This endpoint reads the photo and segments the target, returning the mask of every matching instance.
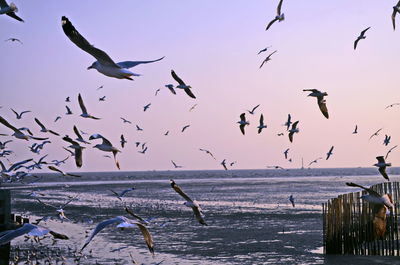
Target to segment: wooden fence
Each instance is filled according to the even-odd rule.
[[[380,194],[391,194],[395,207],[386,218],[386,232],[383,238],[377,239],[374,235],[374,226],[373,222],[374,218],[374,205],[368,203],[360,198],[363,194],[368,194],[364,191],[341,195],[337,198],[332,199],[327,202],[322,204],[323,210],[323,232],[324,254],[342,254],[365,255],[396,256],[400,256],[400,251],[399,230],[398,228],[400,199],[399,182],[386,182],[388,183],[377,184],[371,187]]]

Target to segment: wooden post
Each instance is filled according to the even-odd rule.
[[[8,190],[0,190],[0,232],[8,230],[8,227],[10,222],[11,216],[11,200],[10,191]],[[3,245],[0,246],[0,265],[8,265],[9,263],[10,251],[10,243]]]

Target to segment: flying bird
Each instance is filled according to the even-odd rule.
[[[228,170],[226,164],[226,159],[224,159],[221,163],[221,164],[225,170]]]
[[[257,105],[251,110],[247,110],[249,114],[255,115],[253,114],[255,114],[255,110],[261,105],[259,104]]]
[[[361,198],[371,203],[378,204],[382,204],[392,209],[394,208],[394,205],[391,197],[389,194],[381,195],[377,192],[369,188],[364,187],[358,184],[357,184],[350,182],[351,183],[346,183],[347,186],[353,187],[357,187],[361,188],[367,192],[369,194],[365,195],[362,195]]]
[[[19,21],[24,22],[24,20],[15,14],[18,10],[17,6],[13,3],[7,4],[8,3],[4,0],[0,0],[0,15],[3,14],[5,14]]]
[[[85,147],[80,146],[78,142],[75,141],[68,136],[64,136],[66,137],[61,138],[65,141],[71,144],[69,147],[73,149],[74,149],[74,153],[72,155],[74,156],[76,165],[79,169],[82,165],[82,152]],[[71,152],[69,149],[63,148],[69,152]]]
[[[259,51],[257,55],[258,55],[263,52],[266,52],[268,49],[269,48],[273,46],[269,46]]]
[[[20,39],[14,38],[10,38],[4,41],[18,42],[21,44],[23,44],[22,41],[18,40]]]
[[[268,55],[263,61],[259,68],[261,69],[263,67],[264,63],[268,62],[269,61],[273,59],[269,58],[275,53],[278,51],[276,49],[275,51]]]
[[[378,161],[379,162],[373,165],[379,168],[378,169],[381,174],[386,180],[390,181],[388,176],[386,172],[386,167],[390,167],[391,165],[391,163],[387,163],[385,162],[385,158],[382,156],[375,157]]]
[[[356,50],[358,43],[361,39],[365,39],[366,38],[365,34],[368,29],[370,29],[370,27],[367,28],[360,33],[360,34],[354,42],[354,50]]]
[[[68,219],[70,219],[66,217],[64,208],[69,204],[77,198],[75,197],[71,198],[68,200],[63,204],[58,207],[55,206],[44,202],[40,200],[40,199],[36,197],[35,199],[40,203],[46,206],[48,206],[55,209],[58,214],[58,216],[61,220]]]
[[[199,150],[205,152],[205,153],[210,155],[214,160],[216,159],[212,153],[208,150],[200,148],[199,149]]]
[[[89,140],[100,139],[102,139],[102,143],[94,146],[93,147],[105,152],[112,152],[113,154],[115,163],[118,169],[120,169],[120,167],[119,163],[116,158],[117,153],[120,152],[118,149],[113,146],[112,146],[111,142],[101,135],[99,134],[94,134],[89,137]]]
[[[61,136],[59,134],[53,131],[48,129],[36,118],[34,119],[37,124],[41,127],[41,130],[40,131],[44,133],[48,132],[57,136]]]
[[[318,160],[322,159],[322,157],[320,157],[310,162],[308,166],[310,166],[315,163],[318,163]]]
[[[284,13],[281,13],[281,9],[283,0],[280,0],[277,7],[277,14],[273,20],[269,22],[268,26],[267,24],[266,30],[268,30],[272,25],[273,24],[277,21],[280,22],[284,20],[285,18]]]
[[[155,96],[157,96],[159,91],[162,90],[160,88],[155,91]]]
[[[327,155],[326,160],[328,160],[333,153],[332,152],[334,148],[334,146],[332,146],[328,152]]]
[[[183,204],[186,206],[192,209],[198,222],[203,225],[206,225],[207,227],[207,223],[205,222],[203,214],[199,204],[194,200],[193,200],[185,193],[183,191],[174,181],[174,180],[171,179],[170,182],[172,188],[182,197],[187,201]]]
[[[262,130],[263,129],[268,127],[264,124],[264,119],[263,114],[261,114],[259,122],[259,126],[257,127],[258,129],[258,134],[260,134]]]
[[[122,117],[119,118],[124,122],[122,123],[127,123],[131,124],[132,122]]]
[[[293,195],[290,195],[289,198],[290,203],[291,202],[293,207],[295,207],[295,201]]]
[[[288,153],[290,149],[288,147],[284,152],[285,159],[289,158],[288,157]]]
[[[246,125],[250,125],[250,124],[247,120],[246,122],[245,113],[242,113],[240,116],[240,121],[238,121],[240,130],[244,136],[245,134],[245,130],[244,130]]]
[[[67,106],[65,106],[67,110],[66,116],[67,115],[72,115],[73,114],[69,107]]]
[[[381,128],[379,129],[374,133],[370,136],[369,140],[375,136],[378,136],[380,131],[384,128]]]
[[[171,162],[174,166],[174,168],[182,168],[182,166],[178,165],[172,160],[171,161]]]
[[[186,129],[190,127],[190,125],[186,125],[182,128],[181,132],[183,133]]]
[[[391,104],[385,107],[385,109],[391,108],[395,106],[400,105],[400,103],[395,103]]]
[[[287,127],[287,131],[288,131],[292,123],[291,120],[291,116],[289,113],[288,116],[287,120],[284,125],[285,126]]]
[[[80,93],[78,95],[78,99],[79,105],[81,109],[82,113],[80,116],[84,118],[89,118],[97,120],[101,119],[96,117],[95,117],[89,114],[88,113],[83,101],[83,100]]]
[[[91,66],[86,69],[95,69],[99,72],[107,76],[116,78],[121,79],[126,79],[133,80],[131,76],[140,76],[128,70],[128,69],[140,64],[144,64],[156,62],[161,60],[165,57],[150,61],[127,61],[116,63],[103,51],[95,47],[88,42],[75,28],[72,24],[67,17],[63,16],[61,20],[63,30],[67,37],[77,46],[97,59]]]
[[[297,123],[298,125],[299,121],[297,121],[293,123],[288,135],[290,142],[293,142],[293,137],[294,133],[298,133],[299,131],[298,127],[297,129]]]
[[[127,193],[136,189],[133,187],[131,187],[131,188],[123,190],[122,192],[118,193],[113,190],[109,190],[115,195],[116,195],[119,200],[122,201],[122,197]]]
[[[16,115],[16,119],[21,119],[23,114],[31,112],[32,111],[26,110],[28,111],[23,111],[20,113],[17,112],[11,108],[11,109],[14,113]]]
[[[61,116],[57,116],[55,120],[53,121],[56,122],[62,118]]]
[[[120,139],[121,147],[124,148],[124,147],[127,142],[125,139],[123,134],[121,134]]]
[[[100,101],[105,101],[106,97],[107,96],[102,96],[104,97],[100,97],[99,100]]]
[[[198,104],[194,104],[189,110],[189,112],[193,111],[196,107],[197,105]]]
[[[400,12],[400,2],[399,0],[395,6],[393,6],[393,11],[391,17],[393,28],[394,31],[395,29],[395,20],[396,14]]]
[[[70,97],[68,97],[70,96],[66,97],[65,102],[70,102]]]
[[[145,148],[144,147],[141,151],[137,151],[140,152],[138,153],[145,154],[148,149],[147,145]]]
[[[87,144],[91,144],[85,140],[84,140],[77,127],[74,124],[73,130],[77,137],[78,138],[74,139],[82,143]]]
[[[358,132],[358,126],[356,125],[354,130],[352,134],[357,134]]]
[[[164,86],[169,89],[172,94],[176,95],[176,90],[175,92],[174,87],[172,84],[168,84]]]
[[[57,172],[63,175],[64,176],[80,177],[81,177],[81,176],[73,174],[67,173],[53,166],[48,166],[48,170],[49,169],[53,171]]]
[[[49,138],[45,138],[33,137],[31,134],[31,133],[28,128],[20,128],[18,129],[13,126],[1,116],[0,117],[0,123],[1,123],[5,126],[14,131],[15,132],[11,135],[18,139],[27,140],[31,139],[43,141],[43,140],[47,140]],[[23,130],[27,130],[30,135],[27,135],[22,132]]]
[[[151,105],[151,103],[148,104],[143,107],[143,111],[145,112],[148,108],[149,110],[149,108]]]
[[[385,134],[385,138],[383,142],[383,143],[386,147],[390,142],[391,138],[392,137]]]
[[[321,112],[328,120],[329,118],[328,110],[326,104],[326,100],[324,100],[324,97],[329,95],[325,92],[322,92],[316,89],[303,89],[303,91],[308,91],[312,92],[307,96],[315,97],[317,98],[317,102]]]
[[[143,131],[143,129],[137,125],[136,126],[136,130],[139,131]]]
[[[386,160],[388,156],[392,151],[393,150],[398,147],[397,146],[397,145],[389,149],[385,157]]]
[[[182,79],[178,77],[178,75],[173,71],[175,70],[171,70],[171,74],[175,81],[178,82],[179,85],[175,87],[177,88],[184,89],[184,90],[188,96],[192,98],[196,98],[195,96],[190,89],[192,87],[190,86],[185,84]]]
[[[164,136],[168,136],[169,132],[169,130],[165,132],[164,135]]]

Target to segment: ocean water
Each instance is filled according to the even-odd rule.
[[[30,216],[31,222],[39,218],[46,218],[40,224],[61,233],[68,235],[71,239],[54,241],[49,237],[37,242],[21,237],[12,241],[12,259],[19,253],[22,260],[39,245],[42,253],[36,253],[34,258],[44,261],[49,256],[55,264],[74,264],[79,259],[80,264],[134,264],[132,260],[139,264],[266,264],[400,264],[399,257],[327,256],[323,254],[322,203],[341,194],[359,190],[344,185],[350,181],[365,185],[371,185],[385,181],[375,169],[367,168],[342,169],[244,170],[214,171],[171,171],[82,173],[82,179],[61,177],[53,174],[44,174],[39,178],[25,179],[26,183],[8,184],[5,188],[12,190],[12,213]],[[81,254],[76,253],[84,243],[85,239],[100,221],[122,215],[129,217],[124,210],[125,205],[149,222],[149,228],[155,243],[155,256],[150,254],[138,229],[119,229],[114,226],[109,226],[98,234]],[[190,208],[183,205],[184,200],[170,187],[170,178],[174,180],[190,197],[197,200],[203,209],[208,226],[202,226],[196,221]],[[31,194],[32,190],[39,194],[38,199],[57,208],[71,198],[76,198],[64,208],[68,220],[59,220],[55,208],[41,204]],[[136,188],[119,200],[110,190],[119,192],[130,187]],[[399,181],[399,168],[390,168],[391,181]],[[291,194],[296,199],[294,208],[288,199]]]

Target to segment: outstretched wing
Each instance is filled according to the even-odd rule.
[[[180,79],[174,71],[175,70],[171,70],[171,74],[175,81],[179,83],[181,85],[187,86],[186,85],[183,81],[184,80]]]
[[[81,249],[80,251],[84,251],[82,250],[89,244],[96,234],[100,232],[102,230],[109,225],[116,223],[123,222],[124,220],[120,217],[114,217],[116,218],[109,219],[102,222],[98,224],[95,228],[92,233],[86,241],[84,245]]]
[[[329,119],[329,115],[328,110],[326,104],[326,100],[323,99],[323,97],[318,97],[317,99],[318,105],[323,115],[328,119]]]
[[[189,202],[193,202],[193,200],[187,195],[183,192],[181,188],[177,185],[176,184],[172,179],[171,182],[171,187],[180,195],[187,201]]]
[[[147,227],[142,224],[138,223],[135,222],[135,223],[139,228],[143,236],[148,248],[150,252],[154,255],[154,245],[152,237]]]
[[[376,196],[381,197],[381,195],[375,191],[369,188],[367,188],[358,184],[350,182],[349,184],[347,181],[346,185],[349,186],[354,187],[358,187],[363,189],[369,193],[371,195],[372,195]]]
[[[122,68],[126,68],[128,69],[136,66],[140,64],[144,64],[156,62],[161,60],[166,56],[164,56],[160,58],[155,60],[143,61],[123,61],[116,64]]]
[[[81,109],[83,114],[87,114],[87,110],[85,106],[82,98],[80,92],[78,95],[78,99],[79,105]]]
[[[21,133],[20,131],[9,123],[1,116],[0,117],[0,123],[1,123],[7,127],[11,129],[15,132],[17,132]]]

